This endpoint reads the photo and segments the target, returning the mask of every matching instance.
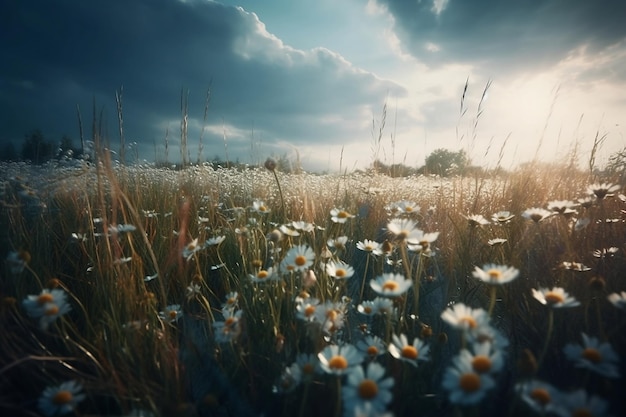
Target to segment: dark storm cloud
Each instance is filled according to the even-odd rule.
[[[589,52],[596,52],[626,39],[626,26],[624,20],[626,13],[626,3],[622,0],[535,0],[513,1],[487,0],[453,0],[447,1],[419,0],[375,0],[381,5],[385,6],[395,20],[395,30],[408,52],[432,67],[452,63],[471,63],[484,72],[492,71],[501,72],[533,70],[556,63],[578,47],[586,46]],[[438,47],[439,51],[433,51],[433,45]]]
[[[150,144],[153,140],[162,141],[168,119],[170,123],[170,133],[174,138],[180,114],[181,91],[189,91],[189,113],[201,126],[206,92],[211,85],[211,100],[208,123],[217,126],[224,124],[241,130],[254,129],[265,141],[288,140],[294,143],[336,143],[338,136],[352,128],[368,106],[377,106],[387,93],[403,96],[406,92],[397,85],[355,68],[337,54],[322,48],[306,51],[294,50],[267,33],[256,15],[237,8],[206,1],[152,0],[132,0],[48,1],[27,0],[4,2],[0,9],[1,20],[0,105],[0,139],[14,139],[35,128],[76,137],[76,106],[80,105],[83,117],[89,120],[94,97],[99,110],[103,107],[114,138],[117,119],[114,93],[123,86],[124,126],[127,138]],[[199,136],[198,132],[190,132],[190,138]],[[320,118],[336,122],[319,123]]]

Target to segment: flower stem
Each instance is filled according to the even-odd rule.
[[[540,356],[538,360],[538,367],[540,368],[545,357],[549,345],[553,330],[554,324],[554,309],[550,307],[548,315],[548,328],[544,345]]]
[[[496,298],[496,287],[495,285],[491,285],[490,294],[490,301],[488,313],[491,318],[495,306]]]

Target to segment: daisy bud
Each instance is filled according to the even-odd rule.
[[[590,290],[592,291],[599,292],[604,290],[606,286],[606,283],[605,279],[601,276],[594,276],[589,280],[588,285]]]
[[[439,344],[443,345],[447,343],[448,341],[448,337],[447,333],[443,332],[442,332],[438,334],[437,339]]]
[[[50,289],[54,289],[59,287],[61,286],[61,282],[60,280],[56,278],[51,278],[53,279],[48,280],[46,284],[46,287]]]
[[[303,278],[303,282],[304,288],[309,288],[316,284],[317,281],[316,276],[313,270],[308,270],[305,274]]]
[[[263,262],[259,259],[254,259],[251,263],[253,267],[253,268],[257,269],[262,267],[263,266]]]
[[[519,371],[523,377],[530,377],[534,376],[538,369],[538,365],[535,357],[533,353],[528,349],[523,349],[521,356],[518,361],[517,366]]]
[[[274,230],[267,234],[266,238],[270,241],[276,244],[281,240],[283,235],[282,234],[278,229],[274,229]]]
[[[420,336],[422,339],[426,339],[431,337],[433,334],[433,332],[432,327],[431,327],[427,325],[422,325],[421,331],[420,332]]]

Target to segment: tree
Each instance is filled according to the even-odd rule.
[[[28,136],[26,136],[21,151],[21,156],[23,160],[29,160],[36,164],[40,164],[51,159],[53,156],[53,145],[45,140],[43,134],[40,130],[35,130]]]
[[[437,174],[442,176],[446,176],[458,174],[462,174],[469,164],[469,160],[464,150],[455,152],[441,148],[432,152],[425,160],[425,167],[427,172],[433,174]]]

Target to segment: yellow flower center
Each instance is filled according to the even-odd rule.
[[[336,269],[335,274],[336,277],[341,278],[345,277],[347,275],[347,271],[344,269]]]
[[[377,355],[379,351],[377,347],[372,345],[367,348],[366,353],[371,356],[375,356]]]
[[[301,267],[307,264],[307,259],[306,257],[302,255],[299,255],[295,257],[294,262],[297,266]]]
[[[502,275],[503,276],[501,271],[496,269],[491,269],[487,271],[488,277],[489,275],[490,280],[495,281],[502,279]]]
[[[175,319],[177,316],[177,311],[175,310],[170,310],[168,313],[170,319]]]
[[[370,306],[367,306],[363,307],[363,309],[364,313],[368,314],[372,313],[372,308]]]
[[[56,405],[63,405],[67,404],[72,401],[73,397],[72,393],[69,391],[65,390],[61,390],[56,393],[52,398],[52,402]]]
[[[583,358],[595,364],[599,363],[603,360],[602,355],[597,349],[591,348],[587,348],[583,350],[582,355]]]
[[[341,211],[339,212],[338,212],[336,217],[341,219],[348,218],[350,214],[345,211]]]
[[[542,215],[537,213],[533,213],[530,217],[534,222],[539,222],[543,217]]]
[[[388,280],[382,285],[382,289],[384,290],[391,291],[395,291],[398,289],[399,285],[398,283],[394,281]]]
[[[409,206],[406,206],[405,208],[405,212],[412,212],[413,210],[413,208]]]
[[[313,305],[308,305],[304,310],[304,315],[307,317],[309,317],[315,313],[316,309],[317,308]]]
[[[368,400],[373,398],[377,396],[378,391],[378,387],[375,381],[370,379],[365,379],[359,384],[358,389],[358,395],[362,398]]]
[[[54,300],[53,295],[49,293],[45,293],[40,295],[39,296],[37,299],[37,303],[41,305],[51,302]]]
[[[236,319],[234,317],[230,317],[226,319],[225,322],[224,321],[226,327],[231,326],[236,322]]]
[[[573,417],[593,417],[593,414],[589,409],[585,408],[581,408],[574,410],[571,415]]]
[[[364,247],[365,251],[369,251],[369,252],[373,251],[374,247],[371,245],[367,245]]]
[[[460,388],[467,393],[471,393],[475,392],[480,389],[481,385],[481,381],[479,375],[472,373],[465,373],[460,376],[459,383]]]
[[[328,363],[329,368],[334,369],[342,370],[347,368],[348,366],[348,362],[345,357],[341,356],[342,355],[338,355],[331,357]]]
[[[529,393],[529,396],[539,404],[542,406],[545,406],[551,402],[551,397],[549,393],[546,389],[540,388],[536,388]]]
[[[458,320],[459,324],[464,325],[466,325],[468,328],[473,329],[477,327],[477,323],[475,319],[474,318],[470,316],[465,316],[467,317],[463,317]]]
[[[303,373],[307,374],[309,375],[314,373],[315,368],[313,364],[307,363],[303,365],[301,369]]]
[[[50,304],[46,309],[44,314],[47,316],[53,316],[59,313],[59,307],[55,304]]]
[[[473,358],[472,362],[472,366],[474,370],[478,373],[484,373],[488,372],[491,368],[492,367],[492,363],[489,357],[482,355],[478,355]]]
[[[562,295],[553,291],[548,291],[544,296],[545,299],[548,304],[555,304],[564,302],[564,299]]]
[[[258,207],[258,211],[263,212],[267,211],[267,207],[265,205],[261,205]]]
[[[327,309],[326,315],[327,319],[331,321],[335,321],[337,318],[339,314],[338,310],[330,309],[328,311]]]
[[[401,351],[401,356],[408,359],[414,360],[418,358],[419,353],[417,349],[413,346],[411,345],[407,345],[409,346],[404,346]]]
[[[268,271],[264,270],[260,270],[257,275],[258,280],[259,279],[263,279],[267,278],[269,274]]]

